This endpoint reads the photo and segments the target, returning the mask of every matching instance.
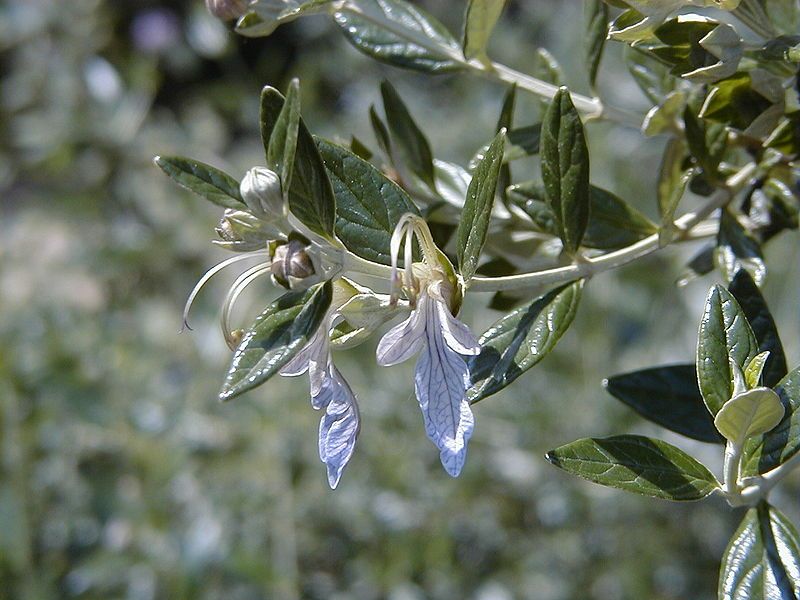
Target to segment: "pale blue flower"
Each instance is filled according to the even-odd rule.
[[[311,405],[318,410],[326,410],[320,421],[319,434],[319,453],[321,461],[326,464],[329,485],[333,490],[337,487],[344,469],[352,456],[360,429],[360,417],[356,397],[347,383],[333,363],[330,350],[329,331],[332,323],[336,317],[336,313],[331,312],[310,341],[294,358],[281,369],[280,374],[286,376],[297,376],[309,372]]]
[[[462,356],[479,354],[480,348],[478,341],[468,328],[451,314],[442,289],[447,283],[438,279],[423,285],[416,298],[416,306],[409,317],[386,333],[378,345],[377,362],[384,366],[391,366],[407,360],[420,352],[415,371],[415,392],[422,412],[427,435],[440,450],[440,460],[447,473],[456,478],[461,471],[466,457],[467,445],[474,428],[474,418],[466,397],[466,391],[470,385],[469,370]]]

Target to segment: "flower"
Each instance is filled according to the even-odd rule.
[[[422,412],[427,435],[440,451],[440,459],[445,470],[453,477],[459,476],[465,462],[467,445],[474,428],[474,418],[465,394],[470,385],[469,369],[462,356],[479,354],[480,345],[467,326],[453,315],[452,307],[456,304],[457,290],[447,271],[453,269],[434,245],[426,224],[421,218],[408,214],[398,224],[392,244],[392,266],[396,273],[400,241],[405,236],[404,290],[411,298],[414,307],[409,317],[386,333],[377,347],[377,362],[384,366],[391,366],[407,360],[416,353],[420,354],[415,370],[415,393]],[[413,236],[419,239],[424,258],[423,263],[411,264]],[[393,282],[398,284],[399,278],[394,274]]]
[[[337,487],[344,469],[352,456],[360,429],[360,416],[356,397],[346,381],[333,363],[330,348],[329,333],[332,325],[339,315],[336,308],[331,308],[327,317],[309,342],[294,358],[281,369],[280,374],[286,376],[298,376],[308,371],[310,382],[311,405],[317,410],[326,410],[320,421],[319,434],[319,455],[322,462],[326,464],[329,485],[333,490]]]

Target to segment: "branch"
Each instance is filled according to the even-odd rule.
[[[585,259],[581,262],[566,266],[527,274],[491,278],[481,277],[474,277],[469,284],[469,290],[479,292],[516,291],[536,289],[544,285],[554,285],[592,276],[599,273],[619,267],[661,249],[658,232],[628,247],[604,254],[598,257]],[[757,167],[754,163],[750,163],[726,181],[725,187],[714,193],[705,205],[696,211],[688,213],[674,222],[678,233],[675,241],[692,236],[692,230],[702,222],[716,210],[727,204],[736,192],[743,188],[756,172]]]
[[[368,11],[349,1],[343,0],[333,5],[332,12],[348,12],[391,32],[395,35],[425,49],[445,56],[462,67],[494,80],[517,85],[517,87],[551,101],[559,88],[555,85],[526,74],[521,73],[502,64],[493,62],[487,65],[477,60],[468,60],[460,53],[451,48],[439,45],[428,38],[411,31]],[[616,107],[604,105],[600,99],[570,92],[576,108],[590,118],[604,119],[635,128],[640,130],[643,119],[641,115]]]

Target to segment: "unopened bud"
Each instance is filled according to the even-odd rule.
[[[255,215],[267,221],[274,221],[283,216],[283,198],[280,179],[276,173],[265,167],[254,167],[247,172],[240,184],[240,193],[245,203]]]
[[[268,224],[246,211],[231,209],[226,209],[216,229],[220,239],[217,244],[229,250],[240,252],[246,252],[266,248],[268,240],[277,236],[277,232]]]
[[[227,21],[239,18],[247,11],[247,0],[206,0],[206,7],[211,14],[221,20]]]
[[[273,253],[271,267],[273,277],[276,282],[287,289],[297,289],[300,283],[316,275],[317,271],[314,262],[304,243],[298,240],[291,240],[287,243],[277,246]]]

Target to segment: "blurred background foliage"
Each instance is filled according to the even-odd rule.
[[[291,76],[301,77],[305,120],[317,134],[348,139],[352,132],[373,145],[366,113],[382,77],[390,78],[409,102],[440,157],[463,163],[491,136],[503,88],[466,76],[425,77],[382,67],[351,49],[325,18],[302,19],[266,39],[240,39],[206,14],[201,0],[5,0],[0,9],[0,370],[0,599],[378,599],[713,599],[719,558],[738,517],[718,499],[690,506],[648,501],[572,479],[545,464],[543,451],[578,437],[630,431],[663,436],[716,465],[717,451],[655,430],[601,391],[603,376],[665,362],[690,360],[707,281],[674,287],[691,249],[671,250],[590,282],[575,325],[553,354],[516,386],[476,407],[477,426],[464,475],[453,481],[442,472],[435,449],[426,440],[412,393],[411,364],[386,370],[373,365],[374,343],[336,358],[361,400],[364,426],[355,456],[337,492],[329,491],[315,450],[318,416],[309,406],[305,381],[283,379],[225,406],[215,400],[230,355],[215,325],[225,274],[202,295],[193,315],[194,331],[178,335],[184,298],[196,279],[223,254],[209,244],[219,211],[173,186],[150,162],[160,152],[190,155],[239,175],[264,159],[257,131],[258,91],[267,83],[283,89]],[[511,2],[493,42],[493,54],[502,61],[528,71],[535,47],[546,46],[562,62],[572,88],[585,91],[581,65],[581,2]],[[590,126],[594,179],[653,215],[659,140],[645,140],[638,132],[598,124]],[[797,305],[800,277],[793,237],[769,245],[767,295],[781,327],[792,366],[800,359]],[[603,96],[632,108],[644,106],[613,45],[602,82]],[[478,333],[496,318],[481,298],[469,298],[466,318]],[[427,7],[457,32],[462,13],[460,2],[429,2]],[[776,503],[797,520],[797,476],[776,493]],[[248,319],[275,294],[267,285],[251,291],[240,318]],[[518,123],[536,122],[537,103],[530,98],[518,108]],[[514,170],[520,180],[537,173],[536,164],[520,163]]]

